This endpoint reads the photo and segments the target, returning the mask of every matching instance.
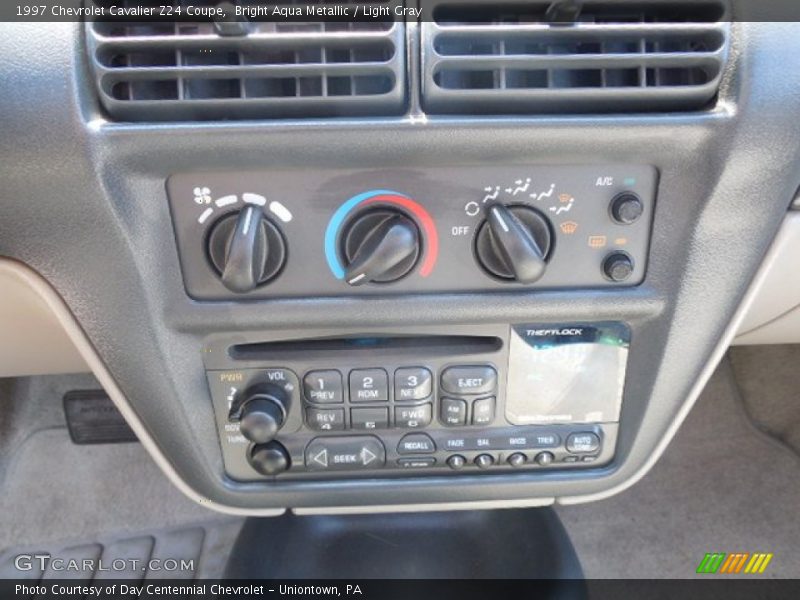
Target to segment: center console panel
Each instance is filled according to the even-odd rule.
[[[628,327],[621,323],[570,323],[480,327],[470,330],[387,333],[243,343],[221,338],[207,348],[207,372],[227,475],[242,482],[270,478],[327,479],[363,477],[404,477],[431,474],[483,473],[584,468],[608,463],[614,456],[630,338]]]

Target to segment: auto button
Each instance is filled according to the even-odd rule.
[[[367,470],[384,467],[386,460],[386,454],[384,446],[380,440],[371,436],[350,436],[346,437],[316,438],[309,443],[305,451],[305,464],[307,469],[314,471]]]

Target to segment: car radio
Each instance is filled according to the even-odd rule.
[[[218,427],[226,472],[233,480],[248,481],[276,478],[398,477],[465,472],[474,473],[539,469],[574,469],[607,464],[614,456],[631,333],[625,323],[610,323],[530,324],[484,327],[473,335],[426,332],[339,335],[260,342],[219,340],[208,346],[207,374]]]

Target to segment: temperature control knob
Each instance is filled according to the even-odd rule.
[[[221,278],[223,285],[233,292],[240,293],[248,292],[266,283],[275,277],[283,267],[286,257],[286,246],[282,235],[277,227],[263,215],[263,211],[259,206],[249,205],[237,213],[226,215],[213,225],[207,240],[207,247],[209,259]]]
[[[245,438],[258,444],[263,444],[270,441],[274,438],[285,421],[286,413],[286,400],[284,390],[277,386],[266,384],[245,390],[243,402],[239,406],[239,415],[240,431]]]
[[[382,283],[397,281],[412,271],[419,257],[421,248],[419,231],[414,221],[403,213],[395,210],[381,208],[358,214],[343,231],[341,250],[346,263],[345,272],[345,281],[352,286],[358,286],[369,282]]]
[[[480,225],[476,238],[475,254],[482,268],[489,274],[504,280],[526,283],[534,283],[545,273],[547,259],[551,249],[552,239],[549,223],[546,218],[533,208],[520,205],[507,206],[496,204],[489,207],[485,221]]]

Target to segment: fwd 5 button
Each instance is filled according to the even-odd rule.
[[[386,457],[385,448],[379,439],[371,436],[351,436],[347,437],[317,438],[309,443],[305,451],[305,466],[312,471],[365,470],[384,467]]]
[[[441,380],[441,385],[444,390],[450,393],[457,394],[481,394],[494,392],[497,382],[497,374],[494,368],[485,365],[483,366],[463,366],[449,367],[442,373]]]

